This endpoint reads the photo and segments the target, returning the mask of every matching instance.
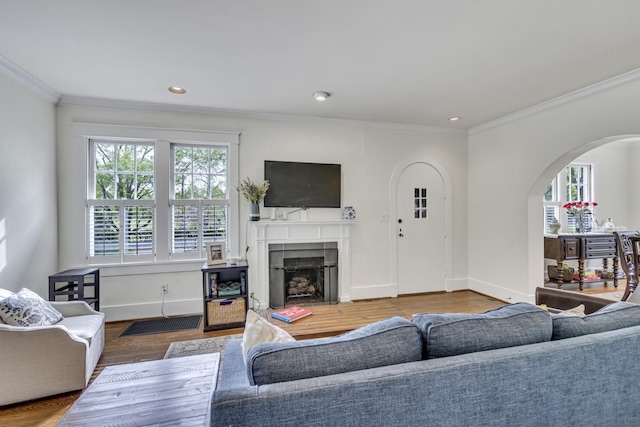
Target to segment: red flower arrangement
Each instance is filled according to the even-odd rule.
[[[563,208],[567,209],[567,213],[575,217],[582,217],[586,213],[591,213],[590,207],[595,207],[599,204],[596,202],[570,202],[563,205]]]

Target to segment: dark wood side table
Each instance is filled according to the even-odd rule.
[[[203,330],[206,332],[215,330],[244,327],[248,308],[248,298],[249,294],[248,283],[248,266],[246,262],[239,262],[233,265],[228,263],[209,265],[205,262],[202,267],[204,314]]]
[[[96,311],[99,311],[100,285],[100,279],[99,268],[87,268],[85,269],[74,269],[68,270],[49,276],[49,301],[56,301],[57,296],[66,297],[66,301],[79,300],[86,301],[89,305],[93,304]],[[86,287],[94,288],[92,295],[85,295]]]
[[[608,258],[613,259],[613,281],[614,287],[618,287],[618,258],[617,245],[615,237],[612,233],[591,233],[579,234],[566,234],[558,235],[553,237],[545,236],[544,241],[544,258],[553,259],[557,261],[558,268],[562,268],[562,264],[564,260],[578,260],[579,285],[579,289],[583,291],[584,281],[584,263],[586,259],[602,259],[603,269],[607,271],[608,265]],[[558,288],[561,288],[562,282],[558,282]],[[604,280],[605,284],[609,281]]]

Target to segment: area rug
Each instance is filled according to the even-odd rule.
[[[212,353],[219,353],[220,355],[218,370],[218,379],[220,375],[224,361],[224,353],[227,342],[231,339],[238,338],[242,338],[243,334],[232,334],[228,335],[203,339],[175,342],[171,343],[163,359],[168,359],[207,354]]]
[[[221,362],[222,360],[226,344],[230,339],[241,338],[243,334],[233,334],[222,336],[195,340],[176,342],[171,343],[164,357],[164,359],[205,354],[210,353],[221,353]]]
[[[602,298],[614,300],[616,301],[620,301],[625,292],[624,290],[620,290],[620,291],[609,292],[601,293],[595,293],[590,295],[596,296]]]
[[[138,335],[154,334],[158,333],[180,331],[198,328],[202,317],[201,315],[189,316],[171,317],[138,321],[132,322],[122,333],[119,337]]]

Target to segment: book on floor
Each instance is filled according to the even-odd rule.
[[[308,316],[312,314],[311,310],[297,306],[291,306],[272,312],[271,317],[289,323],[300,319]]]

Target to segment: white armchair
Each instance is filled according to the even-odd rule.
[[[64,316],[63,320],[51,326],[18,327],[6,324],[0,320],[0,366],[3,386],[0,395],[0,406],[85,388],[88,383],[104,348],[105,337],[104,314],[96,311],[83,301],[50,302],[50,304]]]

